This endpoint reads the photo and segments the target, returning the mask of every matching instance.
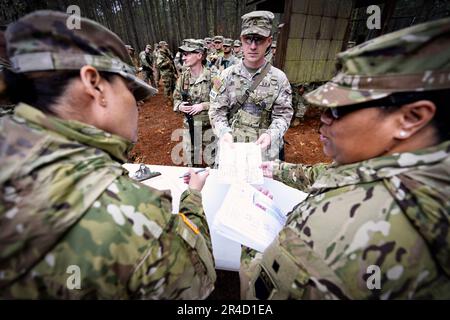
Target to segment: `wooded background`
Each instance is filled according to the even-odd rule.
[[[148,42],[151,45],[162,40],[167,41],[172,49],[177,48],[180,44],[182,39],[189,38],[202,38],[217,35],[221,35],[234,39],[239,39],[241,24],[241,16],[246,13],[255,10],[255,5],[247,5],[245,0],[46,0],[42,1],[22,0],[0,0],[0,25],[5,25],[32,11],[42,9],[50,9],[66,12],[69,5],[78,5],[81,10],[81,16],[97,21],[119,35],[124,42],[131,45],[138,51],[142,50]]]

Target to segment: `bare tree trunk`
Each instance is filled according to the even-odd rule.
[[[150,2],[153,6],[154,11],[155,9],[156,19],[156,24],[158,31],[158,33],[156,37],[158,39],[157,42],[161,40],[164,32],[162,22],[161,24],[161,19],[160,8],[161,0],[150,0]]]
[[[177,19],[178,40],[178,43],[182,43],[180,42],[184,39],[185,35],[184,31],[185,31],[183,23],[184,22],[181,17],[180,10],[180,0],[175,0],[174,3],[176,8],[175,8]]]

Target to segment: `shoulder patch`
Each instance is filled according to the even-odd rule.
[[[195,234],[199,234],[199,231],[197,227],[182,213],[179,213],[183,221]]]
[[[223,80],[219,77],[215,77],[212,81],[213,85],[213,89],[217,92],[222,92],[224,89],[225,88]]]

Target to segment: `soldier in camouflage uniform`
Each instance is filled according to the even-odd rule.
[[[240,40],[235,40],[233,43],[233,52],[234,56],[238,59],[242,59],[243,57],[243,52],[241,50],[242,44]]]
[[[218,35],[213,38],[213,43],[214,47],[210,51],[207,57],[208,64],[207,64],[210,69],[212,66],[216,65],[218,59],[224,54],[223,49],[223,45],[224,37]]]
[[[203,162],[210,166],[214,163],[214,143],[215,137],[212,132],[208,114],[209,106],[209,95],[211,88],[211,72],[203,64],[206,52],[203,44],[198,40],[189,40],[184,45],[179,48],[182,53],[184,63],[187,68],[178,79],[174,93],[174,111],[182,112],[185,116],[184,121],[185,134],[183,140],[184,164],[191,166],[202,166]]]
[[[160,47],[157,59],[157,66],[159,70],[160,76],[162,80],[164,88],[164,94],[171,99],[173,94],[174,89],[176,80],[176,69],[174,64],[172,55],[168,47],[168,44],[164,41],[159,42]]]
[[[291,84],[292,89],[293,93],[292,98],[292,104],[294,111],[294,115],[292,119],[291,126],[294,127],[298,126],[303,119],[306,112],[309,106],[309,104],[306,100],[304,96],[305,93],[309,92],[310,88],[309,83],[300,83],[296,84]]]
[[[274,64],[275,55],[276,49],[276,41],[273,41],[271,45],[270,49],[268,49],[265,55],[265,59],[272,64]]]
[[[325,108],[320,129],[324,153],[335,160],[330,166],[322,164],[311,166],[278,162],[267,162],[262,165],[266,177],[271,177],[310,194],[288,214],[285,227],[262,254],[248,249],[243,250],[241,269],[242,298],[277,299],[450,299],[450,109],[448,105],[450,88],[450,18],[410,27],[372,40],[337,55],[341,70],[332,80],[306,96],[310,103]]]
[[[255,11],[242,16],[242,26],[241,39],[244,51],[244,59],[237,64],[223,71],[219,78],[213,79],[213,87],[210,94],[211,102],[209,114],[214,131],[221,141],[226,143],[241,142],[255,142],[260,145],[265,159],[277,159],[283,143],[283,137],[289,126],[293,111],[291,104],[291,87],[285,73],[267,63],[264,58],[264,53],[271,43],[271,31],[274,14],[267,11]],[[254,91],[249,93],[245,99],[245,94],[256,78],[264,76]]]
[[[233,41],[232,39],[226,38],[223,42],[223,56],[219,57],[215,65],[216,66],[218,75],[225,69],[226,69],[233,65],[238,63],[238,61],[234,56],[232,53],[232,49]]]
[[[145,81],[156,88],[156,83],[154,77],[153,64],[154,66],[154,57],[152,53],[152,49],[151,45],[147,44],[144,51],[140,52],[139,57],[139,58],[141,65],[142,70],[144,74],[144,81]]]
[[[194,299],[207,297],[214,287],[215,276],[210,237],[201,202],[201,189],[205,178],[192,172],[188,190],[181,195],[180,214],[171,214],[171,197],[128,178],[128,172],[120,166],[126,159],[126,154],[137,137],[137,113],[136,102],[158,91],[136,77],[123,42],[113,32],[90,20],[81,17],[81,28],[70,30],[66,27],[67,14],[51,11],[39,11],[28,15],[9,25],[6,32],[8,53],[14,74],[19,73],[27,77],[27,81],[49,82],[57,74],[68,75],[59,79],[59,89],[51,87],[47,90],[60,90],[59,95],[46,102],[39,96],[39,92],[21,92],[25,102],[40,101],[37,107],[22,103],[17,107],[14,116],[0,119],[0,240],[0,297],[6,298],[47,299],[51,298],[74,299]]]
[[[154,46],[153,54],[154,60],[153,68],[154,72],[154,77],[156,86],[154,87],[158,87],[159,85],[160,75],[159,70],[156,64],[158,58],[159,52],[160,46],[159,48],[159,43],[155,43]]]
[[[204,38],[204,39],[207,51],[206,51],[207,53],[207,57],[210,54],[214,46],[213,45],[213,39],[209,37],[208,37]]]
[[[137,59],[136,58],[135,53],[135,49],[130,45],[125,45],[125,46],[127,50],[129,55],[132,62],[132,66],[137,70],[139,69],[139,64]]]

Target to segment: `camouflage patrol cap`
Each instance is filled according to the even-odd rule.
[[[203,46],[206,51],[206,46],[207,44],[205,40],[203,39],[193,39],[196,41],[200,42]]]
[[[80,28],[70,29],[66,26],[70,16],[65,13],[54,11],[43,10],[31,13],[10,24],[5,32],[7,54],[12,66],[12,71],[19,73],[38,71],[69,70],[77,70],[86,65],[91,65],[100,71],[118,74],[132,84],[132,91],[137,101],[157,93],[157,89],[153,88],[137,77],[132,62],[125,45],[117,35],[101,25],[91,20],[80,17]]]
[[[223,46],[226,46],[231,47],[233,44],[233,40],[229,38],[225,38],[223,42]]]
[[[241,41],[239,40],[235,40],[233,44],[234,47],[241,47],[242,45]]]
[[[213,39],[213,42],[219,41],[222,42],[224,41],[224,37],[219,35],[217,37],[216,35]]]
[[[205,49],[203,44],[201,41],[192,39],[188,39],[183,46],[180,46],[179,49],[181,51],[189,52],[200,51],[204,51]]]
[[[273,19],[274,19],[274,14],[269,11],[254,11],[241,16],[242,22],[242,27],[241,36],[243,36],[251,34],[255,34],[260,35],[264,37],[268,37],[271,35]]]
[[[134,48],[130,45],[126,44],[128,45],[125,45],[126,49],[129,50],[134,51]]]
[[[153,47],[149,44],[147,44],[145,48],[146,49],[147,49],[151,50],[152,48]]]
[[[190,41],[194,41],[196,39],[189,38],[187,39],[183,39],[182,41],[182,45],[184,45],[188,42]]]
[[[213,41],[212,38],[208,37],[204,38],[204,41],[208,44],[212,42]]]
[[[165,41],[160,41],[159,44],[159,46],[168,46],[168,43]]]
[[[355,104],[385,98],[396,92],[407,92],[437,90],[450,88],[450,18],[446,18],[421,24],[384,35],[361,44],[337,55],[338,65],[342,66],[337,74],[332,80],[305,96],[309,103],[325,107],[334,107]]]

